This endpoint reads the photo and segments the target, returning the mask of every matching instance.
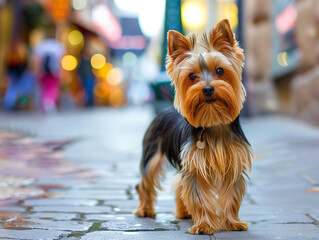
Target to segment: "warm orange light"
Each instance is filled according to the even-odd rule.
[[[235,2],[219,2],[217,15],[218,14],[217,20],[219,21],[226,18],[227,19],[229,20],[230,25],[232,29],[235,29],[237,27],[238,23],[238,8]]]
[[[44,3],[46,3],[48,9],[52,16],[54,21],[57,22],[62,22],[66,20],[70,12],[71,0],[56,0],[52,1],[44,1]]]
[[[61,65],[64,70],[68,71],[72,71],[76,68],[78,64],[77,60],[74,56],[70,55],[65,55],[61,60]]]
[[[287,52],[281,52],[277,54],[277,61],[280,66],[284,67],[288,66],[287,57]]]
[[[113,67],[114,66],[110,63],[106,63],[99,69],[93,69],[93,72],[95,76],[99,78],[106,79],[107,74]]]
[[[206,12],[207,12],[206,7],[204,2],[196,1],[185,1],[182,5],[181,9],[182,17],[182,23],[187,27],[193,29],[199,29],[203,27],[206,23],[207,19]]]
[[[123,80],[123,73],[121,69],[117,68],[114,68],[110,70],[107,74],[106,79],[109,84],[114,86],[120,84]]]
[[[68,36],[68,40],[71,45],[75,46],[80,44],[80,42],[81,44],[83,40],[83,36],[81,32],[77,30],[74,30],[70,32]]]
[[[117,89],[113,91],[112,91],[109,97],[110,104],[114,107],[119,107],[124,106],[126,102],[125,91],[122,89]]]
[[[91,63],[92,67],[96,69],[100,69],[105,65],[106,61],[106,59],[104,55],[100,54],[94,54],[91,58]]]
[[[109,92],[109,90],[105,82],[99,82],[101,83],[97,83],[94,88],[94,92],[95,96],[97,96],[99,98],[103,98],[107,97],[107,96]]]

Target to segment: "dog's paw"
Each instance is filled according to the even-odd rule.
[[[133,213],[138,217],[146,217],[155,218],[156,214],[153,210],[147,209],[143,209],[139,208]]]
[[[189,232],[192,234],[212,234],[216,232],[216,230],[207,224],[203,223],[199,225],[195,225],[190,228],[189,227]]]
[[[227,223],[226,228],[225,230],[228,231],[247,231],[248,229],[248,224],[245,222],[236,222],[234,223]]]

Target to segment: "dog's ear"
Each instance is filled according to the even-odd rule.
[[[168,55],[174,59],[180,55],[188,51],[191,51],[191,44],[189,40],[184,36],[180,33],[176,31],[172,30],[170,30],[167,35],[168,41]]]
[[[221,42],[225,42],[229,43],[232,48],[236,43],[236,39],[235,41],[234,35],[232,31],[228,20],[227,19],[223,19],[218,23],[212,31],[210,39],[211,45],[214,47],[218,46]]]
[[[244,57],[243,53],[243,49],[239,47],[239,45],[232,31],[228,20],[224,19],[219,22],[212,31],[210,38],[210,43],[213,48],[214,49],[228,55],[227,53],[234,53],[237,59],[241,62],[241,66],[243,66]]]

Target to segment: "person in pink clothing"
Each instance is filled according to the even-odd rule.
[[[37,59],[38,69],[38,78],[40,94],[40,105],[42,110],[46,113],[50,112],[54,112],[57,108],[58,103],[60,95],[60,81],[61,59],[65,52],[63,45],[55,39],[46,39],[41,42],[35,47],[34,53]]]
[[[50,55],[46,55],[42,61],[42,70],[40,73],[38,81],[39,81],[40,97],[40,102],[41,108],[44,112],[48,112],[55,111],[58,103],[59,97],[60,80],[57,74],[54,74],[51,69],[50,64],[51,59],[52,59]]]

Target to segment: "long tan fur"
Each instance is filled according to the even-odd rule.
[[[220,126],[207,129],[203,138],[206,145],[205,149],[198,149],[195,142],[188,142],[184,147],[181,154],[183,161],[182,166],[180,186],[182,186],[181,198],[192,217],[194,221],[194,225],[190,230],[191,233],[195,233],[204,232],[209,234],[221,230],[247,230],[247,224],[239,221],[238,213],[242,198],[245,193],[245,182],[244,177],[251,167],[251,161],[252,152],[250,147],[247,143],[244,147],[237,138],[232,135],[229,128]],[[205,135],[210,137],[206,139]]]

